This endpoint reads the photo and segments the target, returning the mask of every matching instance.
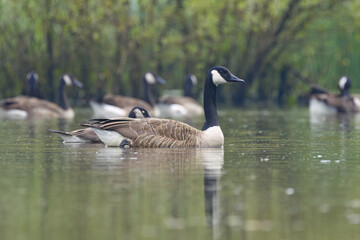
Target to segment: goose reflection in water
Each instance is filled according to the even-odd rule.
[[[169,149],[132,149],[110,148],[98,148],[96,155],[96,161],[92,164],[93,168],[100,170],[113,170],[125,168],[138,168],[146,170],[141,172],[142,175],[152,174],[158,170],[165,170],[173,172],[180,172],[181,177],[186,177],[199,171],[203,172],[204,194],[204,206],[205,215],[204,224],[212,229],[213,239],[220,239],[220,215],[219,211],[221,210],[218,191],[219,181],[222,175],[222,169],[224,162],[224,149],[220,148],[199,148],[181,149],[177,148]],[[176,219],[175,215],[172,219]],[[155,171],[148,171],[150,169]]]

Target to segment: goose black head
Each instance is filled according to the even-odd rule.
[[[149,85],[160,84],[165,84],[166,82],[166,80],[165,80],[158,75],[152,72],[147,72],[144,74],[144,78],[145,82]]]
[[[32,71],[28,73],[27,72],[26,78],[29,84],[35,84],[39,81],[39,77],[37,73],[33,71]]]
[[[192,91],[193,87],[197,85],[197,79],[195,75],[190,73],[189,72],[186,76],[186,80],[184,86],[184,96],[193,97],[193,95]]]
[[[83,85],[80,81],[76,79],[74,75],[70,74],[63,74],[60,79],[61,79],[62,82],[67,86],[72,86],[73,84],[78,87],[81,88],[83,87]]]
[[[190,73],[188,73],[186,77],[186,84],[187,84],[191,86],[196,86],[197,84],[197,79],[195,75]]]
[[[151,116],[146,109],[145,109],[141,107],[134,107],[129,113],[128,117],[133,118],[151,118]]]
[[[230,82],[245,82],[245,81],[237,77],[230,72],[227,68],[220,66],[215,66],[210,69],[209,72],[211,74],[211,78],[214,85],[217,86],[221,84],[227,83]]]

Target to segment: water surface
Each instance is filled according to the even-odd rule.
[[[218,112],[225,139],[225,149],[130,149],[106,148],[101,144],[63,144],[59,137],[46,130],[50,128],[55,129],[72,130],[91,117],[89,109],[78,109],[76,119],[71,122],[60,122],[56,120],[36,121],[0,121],[0,239],[181,239],[337,239],[360,239],[360,157],[359,142],[360,121],[355,116],[345,116],[310,118],[307,109],[285,111],[275,110],[245,110],[231,109]],[[201,128],[201,121],[192,121],[196,127]]]

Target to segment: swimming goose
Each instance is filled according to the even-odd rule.
[[[53,133],[57,133],[63,140],[64,143],[100,143],[102,142],[98,136],[95,133],[92,128],[88,127],[89,128],[79,129],[70,132],[66,132],[55,130],[53,130],[49,129],[49,131]],[[134,107],[129,113],[128,117],[131,118],[151,118],[151,117],[147,110],[143,108],[139,107]],[[120,145],[121,142],[118,142],[117,146],[121,146]]]
[[[191,74],[187,74],[186,79],[184,86],[184,96],[165,96],[161,98],[158,105],[160,112],[161,117],[179,118],[186,117],[192,117],[202,115],[204,114],[203,107],[193,98],[192,89],[197,83],[196,75]]]
[[[338,85],[340,92],[339,96],[324,89],[316,88],[312,88],[309,105],[309,110],[311,114],[326,114],[347,113],[351,113],[360,112],[360,98],[350,95],[349,90],[351,86],[351,81],[349,77],[344,76],[339,79]]]
[[[37,97],[38,95],[37,85],[38,85],[39,78],[37,73],[33,71],[31,71],[26,75],[27,87],[27,94],[14,97],[6,99],[0,100],[0,117],[12,119],[21,119],[26,118],[26,116],[22,110],[16,109],[8,108],[5,106],[11,102],[18,101],[25,101],[30,97]]]
[[[4,100],[0,102],[0,108],[4,111],[17,111],[18,114],[21,115],[21,118],[59,118],[70,119],[74,117],[74,112],[72,108],[68,104],[65,92],[65,86],[70,86],[74,84],[75,86],[82,87],[82,83],[77,80],[73,75],[69,74],[63,74],[60,79],[58,91],[59,91],[59,105],[49,101],[40,99],[35,97],[9,98]]]
[[[130,142],[132,147],[147,147],[151,148],[172,147],[223,147],[224,141],[224,137],[218,121],[216,102],[216,93],[218,85],[230,82],[244,82],[244,80],[240,79],[232,74],[227,68],[217,66],[211,68],[207,73],[204,90],[204,102],[205,122],[201,131],[192,127],[189,125],[175,120],[151,118],[140,119],[122,118],[113,118],[101,120],[93,120],[93,122],[88,124],[83,124],[83,126],[92,127],[97,134],[107,146],[111,146],[115,138],[120,139],[126,139]]]
[[[131,108],[138,106],[148,110],[152,115],[156,116],[160,115],[156,107],[156,104],[152,94],[152,86],[156,84],[164,84],[167,82],[156,74],[152,72],[148,72],[144,74],[143,79],[144,92],[145,96],[144,100],[139,99],[131,97],[124,96],[118,95],[108,94],[104,96],[101,103],[100,102],[90,101],[90,105],[93,110],[95,118],[100,118],[119,117],[126,116],[126,113],[130,111]]]

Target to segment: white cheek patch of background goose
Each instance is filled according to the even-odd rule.
[[[72,81],[69,75],[64,75],[63,80],[64,78],[64,81],[67,86],[71,86],[72,85]]]
[[[339,86],[341,90],[342,88],[342,91],[345,87],[347,80],[347,79],[344,75],[339,81]]]
[[[156,83],[156,80],[152,73],[149,72],[145,74],[145,78],[148,84],[152,85]]]

